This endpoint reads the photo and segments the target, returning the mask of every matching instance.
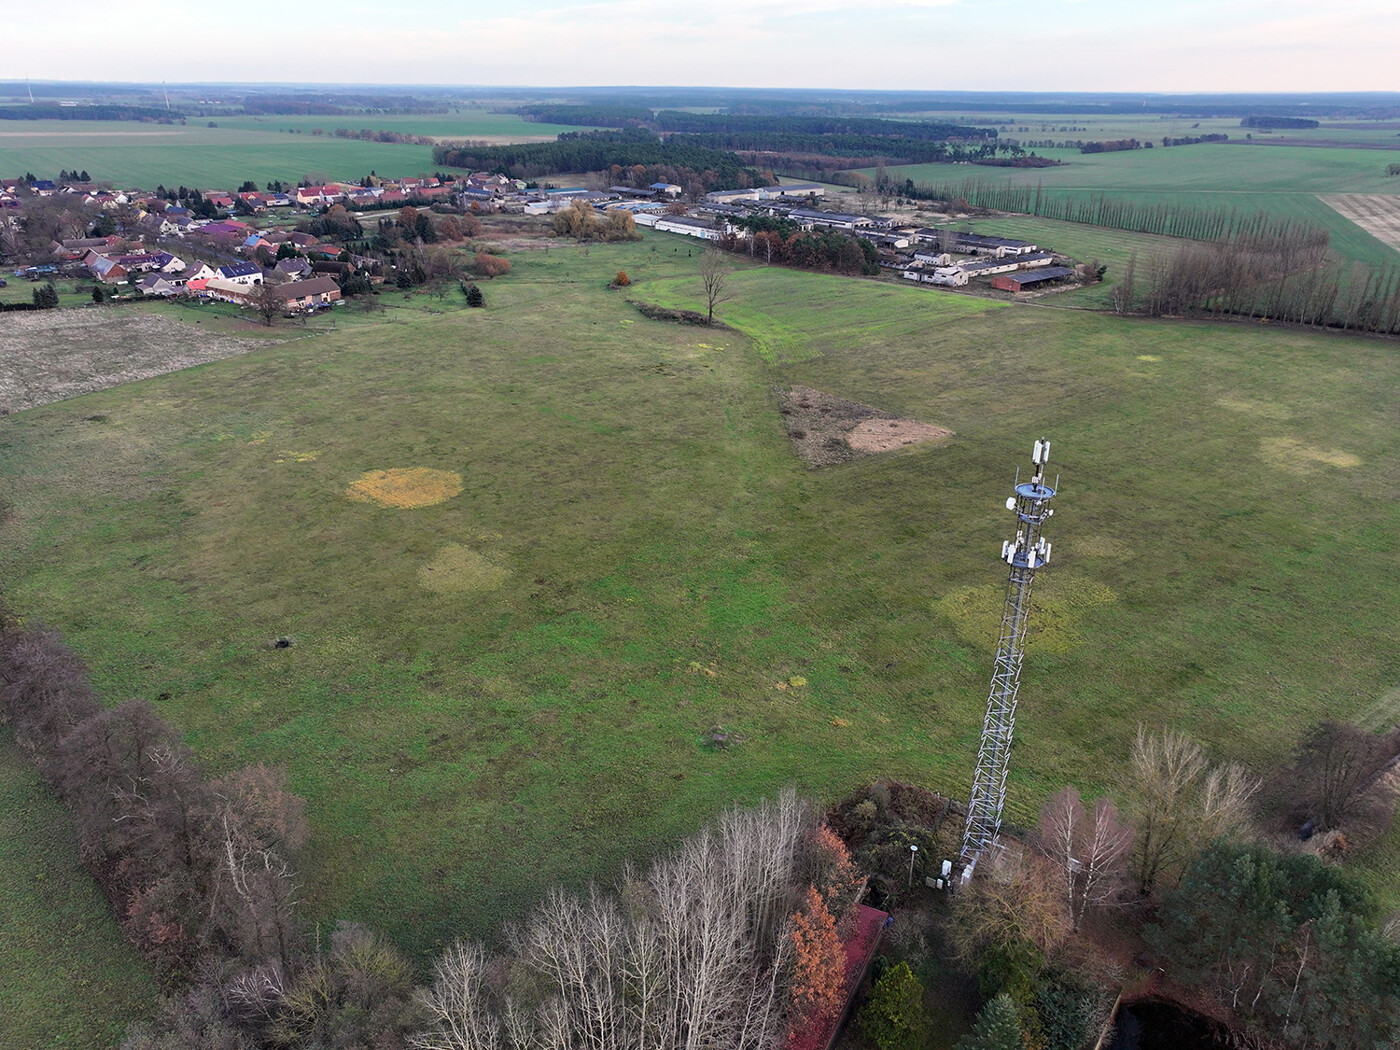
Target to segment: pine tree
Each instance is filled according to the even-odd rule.
[[[480,288],[475,283],[465,284],[463,289],[467,305],[474,308],[480,308],[485,306],[484,295]]]
[[[1023,1050],[1024,1044],[1017,1005],[1009,995],[1003,993],[988,1002],[979,1015],[972,1031],[957,1044],[956,1050]]]

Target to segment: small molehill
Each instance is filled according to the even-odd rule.
[[[946,428],[896,416],[864,404],[833,396],[811,388],[798,386],[779,392],[779,406],[787,433],[799,457],[810,468],[819,468],[912,445],[946,440],[954,433]]]
[[[367,471],[346,490],[347,497],[353,500],[376,503],[381,506],[404,509],[423,507],[441,503],[458,495],[463,487],[461,475],[455,472],[423,468],[393,468],[395,469]]]

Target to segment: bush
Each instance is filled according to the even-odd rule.
[[[631,284],[631,279],[625,271],[619,271],[611,283],[611,287],[618,288],[625,287]]]
[[[508,274],[511,270],[511,265],[509,261],[499,256],[493,255],[485,251],[478,251],[475,256],[474,269],[478,275],[493,279],[497,276]]]
[[[479,286],[473,283],[469,283],[463,286],[463,292],[468,306],[474,308],[481,308],[485,306],[484,295]]]

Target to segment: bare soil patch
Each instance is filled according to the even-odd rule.
[[[1318,196],[1324,203],[1390,247],[1400,250],[1400,195],[1331,194]]]
[[[22,410],[240,354],[276,342],[268,339],[246,339],[204,332],[164,317],[142,313],[133,309],[108,307],[8,313],[0,315],[0,413]]]
[[[910,445],[946,440],[954,433],[946,428],[896,416],[864,404],[837,397],[803,386],[797,386],[779,392],[779,407],[789,437],[799,458],[811,469],[838,464],[860,457],[879,454]]]

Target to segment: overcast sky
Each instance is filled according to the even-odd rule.
[[[1176,92],[1400,91],[1400,7],[1395,0],[708,0],[702,3],[661,0],[542,0],[537,4],[428,0],[403,5],[365,0],[313,4],[250,0],[203,8],[162,0],[149,0],[128,13],[79,13],[45,3],[7,3],[3,77],[51,79],[514,85],[691,85],[876,89]]]

